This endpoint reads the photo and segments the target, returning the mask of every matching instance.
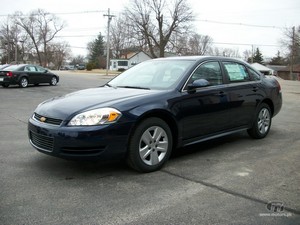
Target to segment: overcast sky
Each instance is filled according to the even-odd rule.
[[[196,31],[201,34],[211,36],[216,47],[237,49],[243,56],[243,50],[252,50],[252,45],[259,48],[265,57],[274,57],[278,50],[283,51],[280,45],[280,40],[283,36],[284,29],[300,25],[300,0],[225,0],[188,0],[196,17],[194,24]],[[58,35],[70,43],[74,56],[79,54],[86,55],[85,49],[88,42],[94,40],[99,33],[106,34],[106,30],[107,18],[103,16],[109,8],[113,14],[117,16],[123,9],[130,0],[87,0],[83,1],[59,0],[44,1],[38,0],[1,0],[0,15],[0,21],[7,19],[5,15],[12,14],[17,11],[21,11],[26,14],[33,10],[40,8],[52,13],[57,13],[58,17],[65,21],[67,25],[65,29]]]

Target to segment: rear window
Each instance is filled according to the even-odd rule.
[[[3,69],[3,71],[14,71],[19,69],[21,67],[18,65],[13,65],[9,66]]]
[[[249,81],[250,79],[250,77],[246,68],[244,65],[234,62],[225,62],[223,63],[228,75],[230,83],[231,82],[240,82]]]

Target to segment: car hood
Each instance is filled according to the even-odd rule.
[[[153,95],[162,91],[154,90],[133,89],[127,88],[100,87],[96,88],[87,89],[75,92],[58,97],[53,98],[45,101],[39,105],[35,111],[37,114],[48,117],[60,119],[64,119],[63,120],[80,112],[92,109],[103,107],[115,107],[115,105],[121,102],[132,100],[139,97],[149,95]]]

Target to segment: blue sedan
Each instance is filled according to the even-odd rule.
[[[197,143],[241,131],[247,130],[250,136],[257,139],[266,137],[270,129],[272,118],[280,111],[282,104],[281,88],[276,79],[264,76],[244,62],[229,58],[201,56],[154,59],[144,62],[133,67],[113,79],[104,86],[83,90],[47,100],[38,106],[29,120],[28,131],[30,143],[40,152],[57,157],[69,159],[87,159],[92,160],[125,159],[132,168],[142,172],[150,172],[158,170],[166,163],[173,149]]]

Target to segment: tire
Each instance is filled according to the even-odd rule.
[[[128,149],[127,162],[130,167],[138,171],[143,172],[152,172],[158,170],[163,166],[170,156],[172,150],[173,140],[171,131],[169,127],[166,122],[161,119],[152,117],[154,118],[149,118],[143,121],[137,126],[130,139]]]
[[[256,113],[254,122],[252,128],[248,129],[248,134],[253,138],[257,139],[261,139],[267,136],[271,127],[272,117],[272,115],[270,107],[266,103],[262,103],[259,107]]]
[[[28,85],[28,79],[26,77],[22,77],[19,83],[19,86],[22,88],[26,88]]]
[[[57,79],[54,75],[51,79],[50,84],[51,86],[55,86],[57,83]]]
[[[4,84],[3,82],[2,87],[6,88],[9,87],[9,84],[5,83]]]

